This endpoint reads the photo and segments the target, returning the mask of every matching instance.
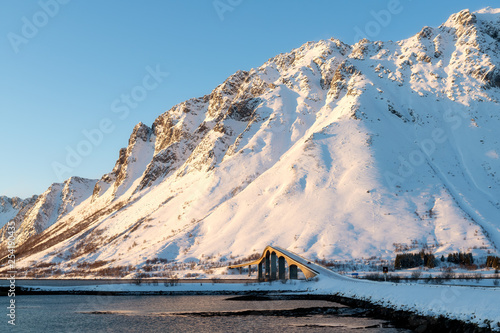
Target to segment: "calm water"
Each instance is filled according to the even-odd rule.
[[[288,300],[242,301],[228,300],[229,296],[104,296],[82,295],[52,295],[48,296],[16,296],[16,326],[7,325],[7,315],[2,314],[1,332],[202,332],[259,332],[270,331],[303,332],[411,332],[407,330],[386,327],[388,322],[368,318],[321,314],[297,317],[264,315],[267,311],[317,307],[337,307],[343,313],[347,314],[356,311],[336,303],[314,300]],[[198,312],[223,312],[225,316],[200,316]],[[252,310],[256,311],[245,316],[235,315],[236,311]],[[0,302],[7,305],[8,297],[1,297]]]

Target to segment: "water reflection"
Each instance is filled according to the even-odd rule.
[[[77,295],[56,295],[19,296],[16,301],[18,305],[15,332],[202,332],[257,332],[283,330],[290,332],[409,332],[411,331],[391,327],[386,321],[363,317],[363,310],[349,308],[340,304],[322,300],[250,300],[230,300],[228,296],[99,296]],[[309,309],[323,309],[315,312]],[[7,325],[6,321],[1,325]]]

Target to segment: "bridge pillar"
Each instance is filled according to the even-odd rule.
[[[276,280],[277,263],[276,262],[277,257],[275,252],[274,251],[271,255],[271,273],[270,280]]]
[[[278,258],[278,278],[281,280],[285,280],[285,258],[282,256]]]
[[[298,275],[297,266],[292,264],[292,265],[289,266],[289,271],[290,279],[298,279]]]
[[[242,272],[242,267],[239,267],[239,273],[241,276]]]
[[[260,282],[263,278],[262,266],[262,262],[259,262],[258,267],[258,279]]]
[[[251,276],[251,265],[249,265],[248,268],[248,276]]]
[[[269,250],[267,253],[266,251],[265,262],[265,277],[269,279],[270,279],[270,255]]]

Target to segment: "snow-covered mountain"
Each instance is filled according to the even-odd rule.
[[[439,255],[460,250],[482,254],[499,252],[500,243],[500,153],[498,129],[500,125],[500,10],[487,8],[473,13],[465,10],[453,15],[438,28],[425,27],[413,37],[397,42],[387,42],[362,40],[352,46],[335,39],[307,43],[289,53],[277,55],[258,68],[235,73],[208,95],[184,101],[158,117],[151,128],[141,123],[134,128],[127,147],[121,150],[114,169],[96,182],[73,177],[63,185],[55,184],[41,196],[19,224],[19,266],[26,266],[32,262],[64,262],[65,272],[81,262],[106,261],[112,266],[139,265],[154,257],[182,260],[246,256],[274,244],[313,258],[340,259],[377,257],[392,258],[396,248],[430,247]],[[78,180],[80,191],[72,196],[64,191]]]
[[[0,196],[0,228],[16,217],[19,213],[20,214],[24,215],[26,209],[30,208],[34,202],[37,198],[37,195],[27,199],[21,199],[17,197],[10,198],[5,196]]]
[[[8,237],[6,223],[9,221],[14,220],[16,228],[16,236],[17,244],[20,245],[26,241],[29,237],[39,234],[69,213],[85,199],[91,195],[97,180],[90,180],[77,177],[71,177],[62,184],[58,183],[53,184],[42,194],[19,202],[16,198],[9,200],[12,202],[18,202],[15,207],[18,207],[16,215],[6,216],[4,225],[0,232],[0,241],[4,241]]]

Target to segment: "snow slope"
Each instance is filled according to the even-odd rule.
[[[21,231],[19,265],[27,266],[29,262],[64,262],[63,271],[68,272],[79,263],[106,260],[110,266],[139,265],[154,257],[176,260],[222,260],[259,252],[268,244],[278,245],[311,258],[340,259],[377,257],[392,258],[397,246],[429,247],[439,255],[455,251],[472,251],[476,257],[497,252],[500,246],[500,154],[498,139],[500,83],[500,14],[497,9],[487,8],[474,13],[465,10],[453,15],[439,28],[426,27],[413,37],[397,42],[387,42],[362,40],[352,46],[335,39],[307,43],[289,53],[277,55],[258,68],[237,72],[206,96],[185,101],[159,116],[151,128],[141,123],[134,128],[127,148],[122,149],[114,169],[99,180],[91,191],[85,191],[64,214],[44,214],[43,232],[27,240],[34,233]],[[33,219],[27,217],[19,226],[20,230],[33,229]],[[61,207],[52,199],[52,208]]]

